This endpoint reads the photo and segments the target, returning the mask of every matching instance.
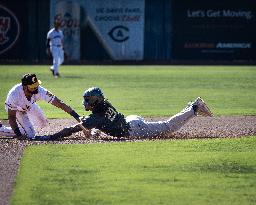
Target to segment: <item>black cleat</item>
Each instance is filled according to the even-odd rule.
[[[53,76],[55,76],[54,73],[54,71],[52,67],[50,67],[50,71],[51,71]]]

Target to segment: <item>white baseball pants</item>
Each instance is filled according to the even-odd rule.
[[[38,129],[40,129],[48,125],[48,121],[43,112],[39,107],[39,106],[34,103],[29,111],[25,112],[16,111],[16,117],[19,128],[21,133],[26,136],[30,139],[34,139],[36,134],[35,128]],[[2,126],[2,128],[0,128],[0,135],[7,136],[16,136],[11,128],[12,127],[8,127]]]
[[[179,113],[165,121],[161,121],[153,122],[145,121],[142,117],[134,115],[130,115],[126,117],[126,120],[129,124],[131,128],[130,127],[129,135],[132,137],[143,137],[147,138],[148,137],[152,137],[168,132],[174,132],[178,130],[184,125],[191,119],[196,116],[195,115],[192,106],[186,108]]]
[[[55,76],[58,72],[59,74],[59,66],[63,63],[64,59],[64,52],[62,48],[63,47],[53,46],[49,49],[51,49],[51,51],[53,59],[53,66],[50,68],[54,70],[54,74]]]

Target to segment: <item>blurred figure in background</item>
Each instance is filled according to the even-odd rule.
[[[57,18],[54,22],[54,28],[51,29],[47,34],[47,39],[46,43],[47,49],[46,51],[48,56],[51,57],[52,57],[53,63],[53,64],[50,68],[50,70],[55,78],[57,78],[60,76],[59,71],[59,67],[64,61],[64,56],[66,55],[64,52],[64,45],[63,41],[64,37],[62,30],[60,28],[60,24],[61,26],[60,20],[57,20]]]

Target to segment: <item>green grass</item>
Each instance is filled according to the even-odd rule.
[[[100,86],[104,92],[106,97],[122,112],[126,115],[131,114],[136,114],[148,117],[169,116],[177,113],[191,100],[198,96],[203,97],[212,109],[215,115],[256,115],[256,70],[255,66],[61,66],[60,70],[63,77],[59,79],[54,79],[51,75],[47,66],[10,66],[0,65],[0,105],[0,119],[6,119],[6,114],[4,110],[4,103],[7,93],[13,85],[20,82],[20,78],[24,73],[31,72],[36,73],[43,83],[42,85],[77,110],[79,114],[87,114],[81,105],[82,95],[85,89],[92,86]],[[39,103],[49,118],[66,118],[70,116],[46,103]]]
[[[230,139],[198,140],[180,140],[133,142],[98,144],[76,145],[52,145],[30,146],[25,150],[11,203],[12,205],[27,204],[43,205],[48,204],[60,205],[71,204],[86,204],[93,205],[97,204],[134,205],[165,204],[212,205],[247,205],[256,203],[256,160],[256,137]]]
[[[136,142],[77,145],[44,145],[27,147],[23,157],[11,201],[11,205],[22,204],[56,204],[113,204],[120,205],[125,204],[140,205],[159,204],[177,204],[202,205],[207,204],[244,205],[256,203],[256,160],[256,136],[247,138],[231,139],[197,140],[168,140],[162,141]],[[212,109],[215,115],[256,115],[256,71],[255,66],[61,66],[62,79],[54,79],[51,75],[47,66],[8,66],[0,65],[0,119],[6,119],[6,114],[4,110],[4,103],[7,93],[14,84],[19,83],[22,75],[29,72],[36,73],[45,87],[75,109],[81,114],[87,114],[81,105],[83,92],[87,87],[98,86],[102,88],[107,98],[115,105],[117,109],[125,114],[137,114],[147,117],[169,116],[177,113],[191,100],[198,96],[203,97]],[[39,103],[49,118],[66,118],[70,116],[46,103]]]

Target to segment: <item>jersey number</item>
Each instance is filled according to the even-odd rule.
[[[108,108],[108,109],[105,114],[106,114],[106,116],[110,121],[114,121],[115,117],[116,117],[117,113],[114,109],[110,108]]]

